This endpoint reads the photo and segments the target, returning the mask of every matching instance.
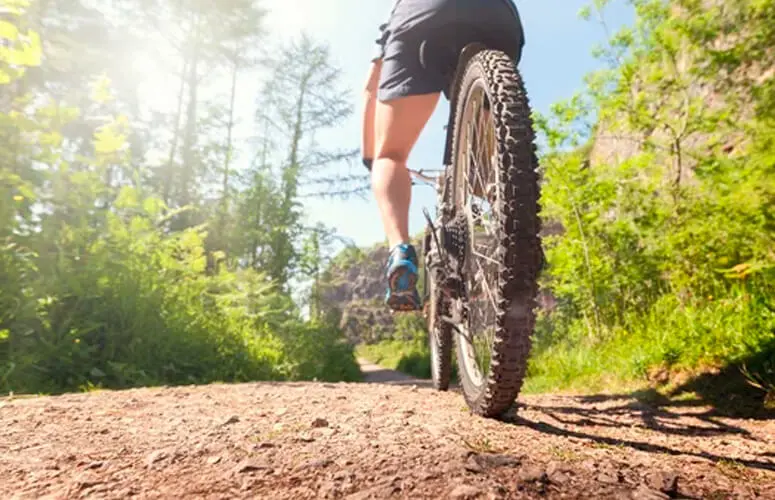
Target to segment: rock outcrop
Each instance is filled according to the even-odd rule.
[[[350,248],[343,251],[334,261],[325,274],[320,293],[321,308],[328,313],[334,312],[340,316],[340,326],[351,343],[372,343],[389,337],[393,329],[393,315],[383,302],[385,291],[384,266],[388,256],[388,247],[382,243],[368,249]]]

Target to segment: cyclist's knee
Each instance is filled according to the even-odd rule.
[[[387,160],[398,163],[406,163],[411,152],[413,146],[415,142],[412,137],[401,134],[389,129],[377,145],[375,153],[375,161],[383,160]]]
[[[375,161],[389,161],[393,163],[402,164],[406,164],[409,156],[409,152],[397,151],[388,151],[380,152],[378,151],[376,155]]]

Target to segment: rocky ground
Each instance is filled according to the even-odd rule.
[[[353,498],[615,498],[652,499],[675,498],[775,498],[775,420],[733,418],[690,401],[655,407],[627,396],[545,396],[520,398],[521,408],[506,423],[470,416],[459,393],[436,393],[424,383],[363,363],[368,384],[290,384],[266,383],[147,389],[0,400],[0,498]]]

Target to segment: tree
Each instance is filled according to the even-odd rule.
[[[280,283],[286,283],[298,260],[297,243],[301,213],[299,203],[299,191],[305,177],[315,170],[352,157],[355,151],[334,151],[323,148],[315,141],[315,133],[336,126],[353,112],[347,92],[339,88],[339,70],[331,63],[328,47],[315,42],[307,36],[303,36],[279,51],[279,55],[269,63],[272,70],[258,101],[257,123],[267,125],[270,134],[278,137],[284,152],[277,162],[279,166],[279,206],[277,224],[273,230],[270,244],[272,257],[267,268],[270,275]]]

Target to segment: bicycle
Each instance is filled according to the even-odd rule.
[[[433,385],[437,390],[448,391],[452,369],[452,343],[455,338],[459,377],[465,399],[472,412],[487,417],[501,417],[514,403],[521,389],[531,348],[538,288],[537,279],[544,262],[540,238],[539,200],[540,192],[530,108],[522,80],[513,58],[502,52],[478,43],[466,46],[454,59],[430,52],[434,49],[423,44],[420,55],[423,66],[430,60],[442,65],[451,85],[444,91],[451,104],[444,156],[444,173],[434,180],[437,193],[437,212],[435,220],[425,209],[427,223],[422,249],[424,272],[425,316],[428,325]],[[432,182],[433,178],[414,171],[413,176]]]

